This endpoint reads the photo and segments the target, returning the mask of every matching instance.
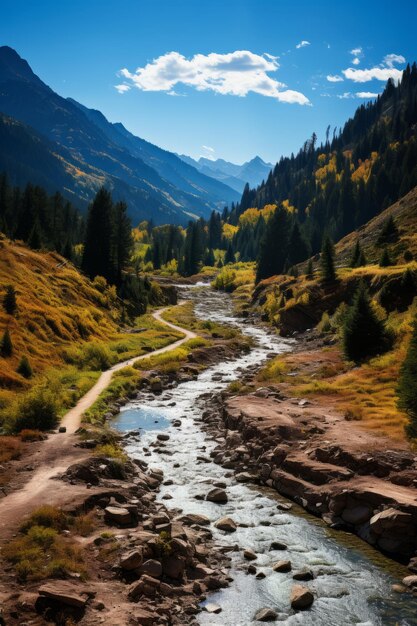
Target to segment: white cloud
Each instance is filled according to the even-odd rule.
[[[294,103],[302,105],[310,104],[308,98],[300,92],[287,89],[285,84],[267,75],[278,70],[279,64],[276,57],[256,54],[246,50],[239,50],[226,54],[210,53],[206,55],[198,54],[189,59],[177,52],[169,52],[159,57],[132,73],[127,69],[122,69],[120,73],[126,81],[130,81],[133,86],[143,91],[154,91],[173,92],[175,85],[182,84],[194,88],[199,91],[211,91],[223,95],[231,95],[243,97],[252,92],[268,97],[272,97],[281,102]]]
[[[390,68],[394,67],[395,64],[398,64],[405,63],[406,60],[404,56],[400,55],[393,54],[389,54],[384,57],[383,62],[386,66]]]
[[[215,152],[214,148],[210,147],[211,146],[202,145],[202,148],[206,151],[213,154]]]
[[[327,75],[327,77],[326,77],[328,82],[336,83],[338,82],[342,82],[345,80],[339,75]]]
[[[370,98],[374,98],[378,97],[379,94],[378,93],[370,92],[357,92],[356,95],[356,97],[366,99]]]
[[[336,97],[340,99],[347,99],[352,98],[355,96],[350,92],[345,92],[342,94],[338,94]]]
[[[362,47],[358,47],[353,49],[349,53],[355,57],[359,57],[358,56],[362,55],[363,52]]]
[[[311,43],[310,42],[306,40],[302,40],[301,42],[296,45],[296,49],[298,49],[311,45]]]
[[[120,85],[116,85],[115,88],[120,94],[122,94],[130,90],[131,87],[129,85],[125,84],[118,84]]]
[[[380,65],[367,69],[362,69],[348,68],[342,72],[346,78],[357,83],[364,83],[373,80],[378,80],[386,82],[391,77],[396,83],[401,79],[403,71],[394,67],[394,64],[405,63],[405,58],[401,55],[389,54],[384,57],[383,61]]]
[[[355,65],[359,65],[360,63],[360,59],[356,57],[356,59],[355,57],[352,61],[352,63]]]

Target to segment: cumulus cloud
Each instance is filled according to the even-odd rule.
[[[349,53],[355,57],[356,57],[360,56],[363,52],[362,47],[358,47],[353,49]]]
[[[246,50],[240,50],[226,54],[210,53],[206,55],[198,54],[189,59],[177,52],[168,52],[142,67],[137,68],[135,72],[131,72],[127,69],[120,70],[120,74],[126,80],[125,85],[132,85],[143,91],[152,91],[173,92],[176,85],[181,84],[194,88],[199,91],[211,91],[223,95],[246,96],[250,91],[266,97],[271,97],[281,102],[294,103],[302,105],[310,104],[308,98],[300,92],[288,89],[286,85],[269,76],[269,73],[278,71],[279,65],[277,58],[270,55],[259,55]]]
[[[296,45],[296,49],[298,49],[311,45],[311,43],[310,42],[306,40],[303,40]]]
[[[352,63],[355,65],[359,65],[360,63],[360,59],[356,57],[356,59],[355,57],[352,61]]]
[[[343,82],[344,80],[342,76],[338,75],[327,75],[327,77],[326,77],[328,82],[336,83],[339,82]]]
[[[338,94],[336,97],[339,99],[349,99],[356,98],[365,99],[374,98],[378,97],[379,93],[367,92],[354,92],[356,93],[349,92],[345,92],[342,94]],[[327,94],[323,94],[321,95],[326,95],[327,97]]]
[[[384,58],[381,64],[368,69],[362,69],[348,68],[342,72],[346,78],[357,83],[364,83],[373,80],[378,80],[386,82],[391,77],[396,83],[401,79],[403,71],[393,66],[396,64],[405,63],[405,59],[402,55],[388,54]]]
[[[370,92],[357,92],[356,95],[356,97],[366,99],[370,98],[374,98],[378,97],[379,94],[378,93]]]
[[[120,94],[122,94],[130,90],[130,86],[126,84],[118,84],[120,85],[116,85],[115,88]]]

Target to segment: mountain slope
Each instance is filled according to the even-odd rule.
[[[181,159],[185,162],[199,169],[200,172],[213,177],[236,190],[241,194],[247,182],[252,187],[259,185],[269,174],[273,166],[272,164],[266,163],[258,156],[254,157],[252,160],[239,165],[226,161],[222,159],[212,160],[202,157],[197,161],[185,155],[181,155]]]
[[[12,48],[0,47],[0,111],[23,122],[54,143],[56,152],[60,157],[64,150],[77,161],[83,172],[94,168],[105,184],[113,189],[115,197],[125,197],[129,202],[133,220],[152,218],[159,223],[169,221],[185,223],[191,215],[206,215],[214,208],[235,197],[234,192],[223,185],[205,178],[196,171],[193,179],[193,170],[188,168],[189,179],[177,176],[177,182],[183,184],[186,189],[177,186],[166,179],[155,169],[138,155],[139,150],[131,151],[135,138],[125,131],[129,137],[124,137],[120,127],[115,128],[98,112],[86,114],[88,110],[71,100],[62,98],[41,81],[32,71],[27,63]],[[94,192],[87,183],[86,188],[87,195],[90,199]],[[159,170],[164,170],[160,163]]]

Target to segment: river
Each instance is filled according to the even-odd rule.
[[[279,510],[276,503],[286,501],[272,489],[236,483],[231,472],[211,462],[205,463],[196,459],[198,455],[208,456],[217,443],[208,438],[200,426],[199,418],[204,407],[199,398],[209,392],[219,392],[246,369],[255,367],[264,362],[271,351],[277,354],[291,350],[292,342],[281,338],[266,329],[250,325],[233,315],[231,297],[209,288],[183,288],[182,296],[195,301],[196,315],[202,319],[217,321],[239,327],[244,334],[252,337],[256,343],[250,353],[209,368],[194,381],[183,383],[156,396],[150,394],[128,404],[114,421],[114,426],[122,431],[142,428],[140,441],[128,441],[126,450],[132,458],[144,458],[144,447],[152,453],[145,459],[153,467],[162,468],[165,478],[173,479],[173,485],[161,486],[158,499],[169,493],[172,499],[162,501],[168,508],[180,508],[186,513],[199,513],[208,516],[213,522],[227,515],[243,525],[230,535],[211,527],[217,545],[238,545],[241,550],[232,552],[231,574],[233,581],[228,588],[210,595],[208,601],[220,605],[222,612],[216,615],[202,611],[197,618],[201,626],[247,626],[261,623],[253,621],[256,611],[267,606],[278,612],[277,623],[290,625],[341,626],[353,624],[364,626],[388,625],[417,626],[417,600],[408,594],[402,596],[392,591],[391,586],[407,574],[408,570],[387,559],[357,538],[347,533],[332,531],[321,521],[309,515],[295,505],[288,511]],[[289,559],[294,570],[306,566],[313,570],[316,579],[304,584],[314,591],[316,599],[309,611],[296,613],[290,609],[289,596],[293,584],[292,573],[276,573],[270,565],[281,559]],[[222,505],[196,499],[198,495],[208,493],[212,481],[225,483],[229,501]],[[243,548],[251,548],[259,555],[254,565],[267,576],[260,580],[246,573],[248,562],[242,558]],[[171,436],[164,449],[174,454],[162,454],[149,447],[161,429]],[[269,551],[270,544],[276,539],[288,546],[286,551]],[[181,418],[181,428],[172,427],[172,421]]]

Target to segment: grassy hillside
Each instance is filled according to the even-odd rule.
[[[121,324],[122,314],[121,306],[114,287],[109,287],[101,277],[92,282],[58,254],[36,252],[18,243],[13,242],[0,235],[0,338],[8,328],[14,350],[11,356],[0,356],[0,409],[3,419],[7,419],[8,409],[18,396],[34,387],[42,385],[53,389],[57,397],[60,413],[70,406],[91,386],[101,371],[114,363],[152,350],[170,342],[180,335],[158,323],[148,314],[137,319],[135,325],[141,332],[132,333]],[[3,306],[6,285],[13,285],[16,291],[17,311],[15,315],[8,315]],[[22,355],[28,357],[34,375],[28,380],[16,371]]]

